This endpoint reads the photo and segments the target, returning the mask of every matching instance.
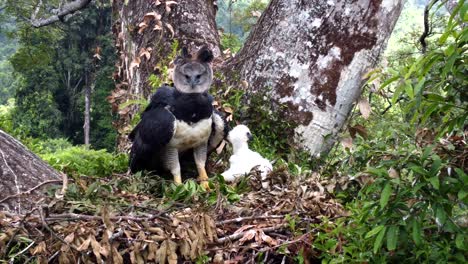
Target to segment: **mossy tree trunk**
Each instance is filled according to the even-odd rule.
[[[263,92],[269,87],[268,95],[276,105],[287,105],[283,115],[294,124],[295,138],[298,145],[307,149],[314,155],[330,148],[332,141],[324,142],[324,136],[337,134],[345,122],[356,99],[360,96],[363,77],[376,63],[387,42],[402,9],[403,0],[334,1],[272,0],[252,31],[244,46],[235,58],[226,65],[227,75],[238,76],[248,82],[250,92]]]
[[[324,136],[330,134],[334,135],[341,129],[355,101],[359,97],[364,74],[375,65],[380,54],[383,50],[401,11],[403,0],[373,0],[353,2],[343,0],[329,1],[314,1],[294,0],[288,1],[272,0],[252,31],[245,45],[234,59],[226,63],[222,69],[229,79],[240,78],[249,82],[249,92],[264,92],[266,88],[270,88],[270,96],[275,105],[287,105],[286,110],[281,114],[293,123],[295,140],[298,146],[306,148],[313,154],[326,150],[333,141],[324,142]],[[169,10],[165,5],[173,1],[129,1],[127,6],[122,1],[114,1],[114,10],[118,18],[114,28],[118,41],[121,58],[116,77],[118,81],[116,94],[122,94],[119,103],[136,98],[147,98],[151,92],[148,82],[148,76],[153,73],[158,74],[164,66],[168,66],[167,56],[172,53],[171,46],[175,39],[192,48],[206,43],[214,50],[215,56],[219,55],[219,39],[214,20],[216,11],[211,0],[179,1],[175,4],[169,4]],[[127,145],[126,134],[130,128],[129,122],[136,113],[136,105],[120,110],[121,117],[117,123],[121,136],[119,149],[125,149]],[[148,16],[145,20],[145,14],[153,11],[162,16],[159,21]],[[149,48],[151,56],[148,60],[141,53]],[[162,30],[152,30],[156,26],[162,27]],[[171,30],[165,25],[171,25]]]
[[[128,149],[127,135],[131,129],[130,121],[138,112],[140,104],[130,104],[123,108],[119,106],[131,100],[147,99],[153,92],[148,79],[152,74],[163,83],[167,78],[167,69],[174,56],[174,49],[183,45],[188,47],[191,52],[206,44],[213,50],[215,56],[220,56],[219,38],[215,22],[215,5],[213,0],[180,0],[176,1],[162,0],[157,1],[137,0],[130,1],[116,0],[113,4],[114,18],[116,18],[113,28],[120,59],[114,77],[117,83],[115,90],[109,98],[115,111],[119,112],[119,118],[114,124],[119,131],[118,150],[124,150]]]
[[[47,184],[56,183],[60,184],[62,177],[59,173],[26,148],[23,144],[0,129],[0,206],[1,210],[5,210],[23,213],[33,207],[35,202],[40,201],[41,192]]]

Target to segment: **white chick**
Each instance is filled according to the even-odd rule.
[[[238,125],[229,132],[227,139],[233,145],[233,155],[229,158],[230,168],[221,174],[227,182],[233,181],[237,178],[250,172],[252,168],[259,166],[258,168],[261,172],[262,181],[266,179],[267,174],[272,171],[272,165],[267,159],[263,158],[260,154],[249,149],[248,145],[248,141],[252,139],[252,135],[248,127],[244,125]],[[262,182],[262,186],[267,189],[268,183]]]

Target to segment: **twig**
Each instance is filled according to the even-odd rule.
[[[23,192],[12,195],[10,195],[1,200],[0,199],[0,204],[3,203],[8,200],[12,198],[15,198],[26,194],[30,194],[33,191],[45,185],[53,183],[59,183],[64,181],[62,180],[49,180],[44,182],[43,182],[28,190]]]
[[[39,213],[42,224],[45,229],[49,231],[50,234],[71,248],[79,252],[79,250],[73,245],[67,242],[61,237],[57,234],[55,232],[47,223],[45,218],[44,217],[43,213],[42,208],[39,208]]]
[[[11,263],[13,263],[15,258],[20,255],[27,251],[30,248],[37,242],[34,241],[24,249],[16,254],[10,258]]]
[[[281,215],[272,215],[268,216],[257,216],[239,217],[237,218],[224,220],[217,223],[216,224],[217,226],[226,224],[231,223],[236,223],[249,220],[262,219],[283,219],[287,216]]]
[[[58,192],[55,193],[56,198],[60,199],[64,199],[63,198],[68,188],[68,178],[66,174],[64,173],[62,173],[63,182],[62,187],[62,189]]]
[[[57,251],[48,259],[48,263],[52,263],[51,262],[60,252],[60,250]]]
[[[46,220],[50,221],[65,220],[71,220],[69,221],[76,220],[103,220],[101,216],[85,215],[79,214],[69,213],[67,214],[52,214],[47,217]],[[115,221],[125,220],[132,221],[150,221],[160,217],[159,213],[158,215],[152,215],[147,217],[143,217],[121,216],[114,216],[109,218],[110,220]]]
[[[243,232],[231,234],[231,235],[225,237],[219,238],[216,241],[216,243],[222,243],[239,239],[245,235],[246,233],[251,231],[252,229],[250,229],[248,230]],[[257,228],[252,230],[254,230],[258,231],[269,232],[273,231],[278,230],[286,226],[287,225],[283,224],[277,226],[265,228]]]

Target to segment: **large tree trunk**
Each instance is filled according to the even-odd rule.
[[[176,40],[179,47],[186,46],[192,51],[206,44],[213,50],[215,56],[220,56],[219,39],[215,23],[215,7],[212,0],[197,0],[161,1],[133,0],[134,1],[115,0],[113,3],[114,15],[117,19],[113,25],[120,57],[118,70],[114,76],[117,82],[117,88],[109,98],[115,110],[119,110],[120,118],[114,123],[119,131],[118,150],[128,150],[127,134],[131,128],[129,124],[133,116],[138,113],[139,104],[130,105],[122,109],[117,109],[119,105],[133,99],[147,99],[153,91],[148,82],[148,77],[152,74],[165,81],[161,76],[164,71],[164,67],[168,66],[173,55],[174,44]]]
[[[34,204],[34,202],[39,201],[36,196],[40,196],[40,192],[46,184],[55,183],[59,183],[62,178],[60,174],[43,161],[37,156],[31,152],[21,143],[1,130],[0,131],[0,208],[20,213],[30,209]]]
[[[376,62],[380,54],[384,49],[402,8],[403,0],[327,1],[317,0],[313,1],[295,0],[288,1],[272,0],[252,31],[245,45],[235,58],[227,66],[228,75],[238,75],[249,83],[249,90],[253,92],[262,92],[267,88],[272,88],[269,95],[275,103],[288,105],[284,114],[289,120],[294,122],[296,143],[315,154],[328,149],[332,141],[324,142],[324,136],[329,134],[336,135],[345,122],[353,104],[360,94],[364,75]]]

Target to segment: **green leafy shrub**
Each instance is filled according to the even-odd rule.
[[[6,105],[0,105],[0,129],[4,130],[5,132],[10,133],[13,131],[12,112],[12,111],[14,107],[14,99],[9,99]]]
[[[237,53],[240,49],[242,47],[242,43],[238,36],[234,34],[224,33],[222,33],[220,40],[220,42],[222,50],[231,49],[229,50],[233,53]]]
[[[83,175],[100,177],[109,176],[113,173],[124,172],[127,170],[128,163],[126,154],[119,154],[115,155],[107,152],[104,150],[91,150],[83,146],[81,147],[76,146],[60,150],[56,152],[41,155],[41,157],[56,169],[71,175]]]

